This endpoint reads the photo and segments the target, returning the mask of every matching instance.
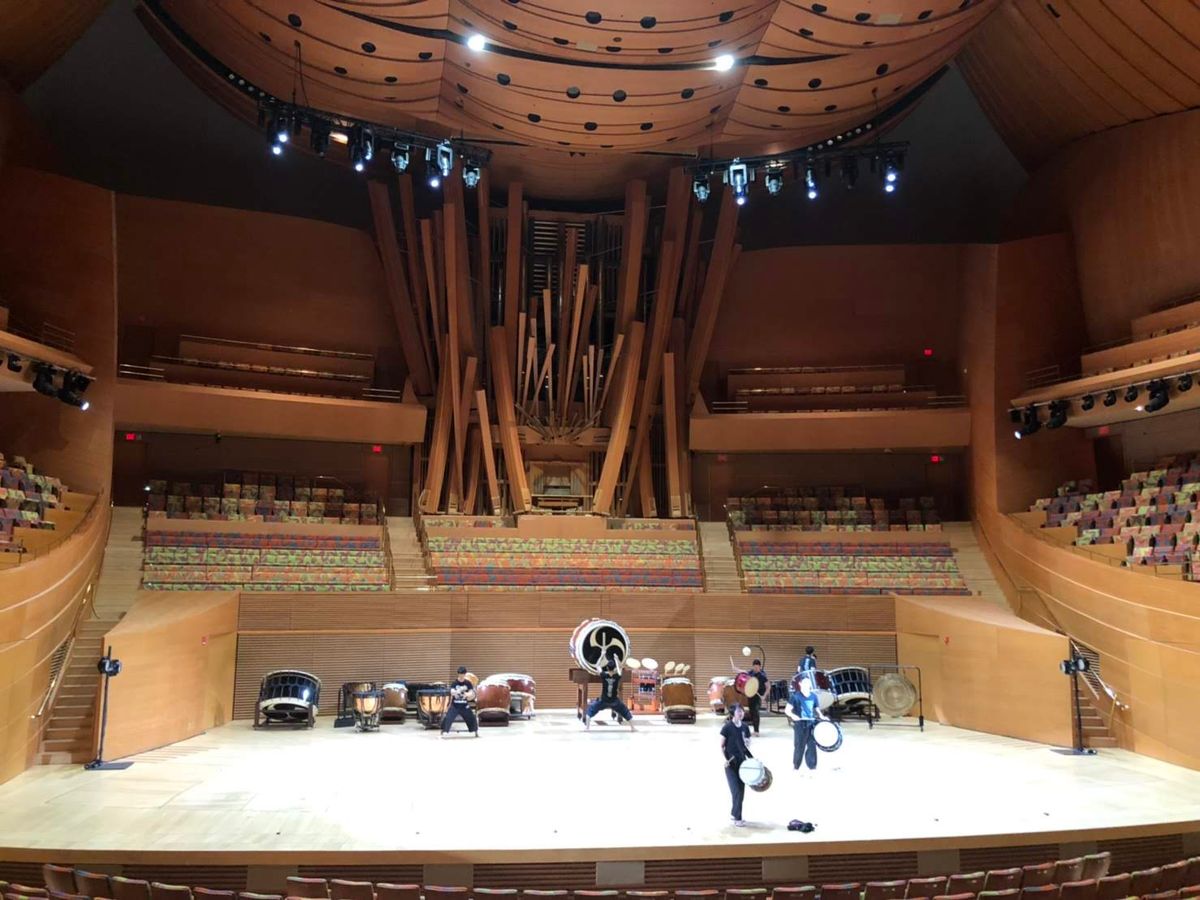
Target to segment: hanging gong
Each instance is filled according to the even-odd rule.
[[[906,715],[918,701],[916,688],[907,677],[899,673],[887,673],[875,679],[872,695],[872,700],[882,714],[891,717],[900,717]]]

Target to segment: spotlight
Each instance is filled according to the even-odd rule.
[[[1010,420],[1013,425],[1020,425],[1022,418],[1022,410],[1013,408],[1015,409],[1010,409]]]
[[[1109,390],[1105,395],[1102,402],[1105,407],[1111,407],[1115,405],[1117,401],[1117,394],[1116,390]]]
[[[283,145],[277,142],[273,142],[271,145],[271,150],[272,154],[278,156],[282,155],[283,149]]]
[[[1149,383],[1147,387],[1149,395],[1149,398],[1144,406],[1144,411],[1148,413],[1153,413],[1159,411],[1167,406],[1170,402],[1169,391],[1167,383],[1160,378]]]
[[[286,115],[280,115],[276,117],[273,129],[276,142],[281,144],[285,144],[290,140],[291,119]]]
[[[1029,436],[1040,430],[1041,426],[1038,411],[1036,405],[1030,405],[1023,411],[1021,419],[1022,419],[1020,428],[1015,432],[1015,436],[1019,439]]]
[[[466,43],[468,48],[475,52],[483,52],[487,47],[487,41],[482,35],[475,33],[468,36]]]
[[[847,190],[853,189],[857,181],[858,175],[858,162],[856,157],[849,156],[842,159],[840,166],[842,175],[843,182]]]
[[[53,367],[44,363],[35,363],[33,369],[34,376],[32,384],[36,392],[47,396],[53,397],[57,395],[57,391],[54,385],[55,375],[55,371]]]
[[[373,137],[370,131],[362,126],[353,126],[349,140],[349,156],[355,171],[362,172],[373,157]]]
[[[91,384],[91,379],[81,373],[73,371],[67,371],[62,378],[62,384],[57,393],[58,398],[63,402],[85,411],[90,407],[90,403],[82,397]]]
[[[733,55],[728,54],[724,54],[717,57],[713,62],[713,68],[715,71],[724,72],[731,70],[735,64],[735,59]]]
[[[1186,373],[1180,376],[1177,383],[1177,391],[1181,393],[1189,391],[1193,385],[1193,375],[1190,373]]]
[[[1056,400],[1049,403],[1049,416],[1046,423],[1047,429],[1057,429],[1066,424],[1069,410],[1069,403],[1065,400]]]
[[[7,367],[9,371],[16,373],[22,372],[22,364],[21,357],[13,353],[9,353],[7,359]]]
[[[726,176],[726,181],[731,185],[737,205],[744,205],[747,198],[748,184],[750,176],[750,171],[746,163],[742,162],[738,159],[734,159],[729,165]]]
[[[449,142],[444,141],[434,148],[434,161],[442,179],[445,179],[449,177],[453,168],[454,160],[454,152],[452,147]]]
[[[478,186],[481,176],[481,171],[479,166],[472,164],[468,164],[463,167],[463,179],[465,186],[469,189],[473,189]]]
[[[807,197],[810,201],[818,198],[814,169],[811,163],[805,167],[805,179],[807,191]]]
[[[1124,395],[1124,402],[1131,403],[1137,400],[1139,393],[1139,391],[1136,385],[1129,386]]]
[[[391,161],[394,168],[397,173],[402,173],[407,170],[410,162],[410,151],[408,147],[401,144],[397,143],[393,145],[391,153]]]
[[[428,179],[428,183],[431,188],[436,189],[440,187],[441,181],[440,177],[435,173],[430,175]]]
[[[311,148],[314,153],[320,157],[324,157],[328,149],[331,138],[331,132],[329,126],[324,122],[313,121],[310,125],[310,138]]]
[[[698,173],[694,176],[693,183],[693,192],[698,202],[702,204],[706,202],[710,195],[710,191],[709,178],[707,173]]]
[[[1081,410],[1085,412],[1092,410],[1095,404],[1095,397],[1090,394],[1083,396],[1080,404]]]
[[[783,185],[783,173],[782,168],[768,168],[765,173],[764,178],[764,182],[769,195],[774,196],[778,195],[782,191]]]

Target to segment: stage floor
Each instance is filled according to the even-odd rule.
[[[380,858],[468,861],[786,855],[1065,841],[1105,828],[1122,838],[1145,826],[1170,824],[1172,831],[1200,830],[1200,773],[1114,749],[1078,758],[1042,745],[935,725],[868,729],[866,723],[844,723],[844,744],[835,754],[821,753],[815,778],[804,777],[791,768],[791,733],[782,717],[768,717],[751,750],[774,772],[774,785],[765,793],[746,792],[746,828],[732,827],[719,747],[717,717],[702,715],[697,725],[668,725],[659,717],[639,717],[638,732],[599,722],[587,734],[569,712],[541,712],[535,720],[442,740],[411,721],[363,735],[323,717],[314,730],[253,730],[249,722],[236,722],[175,745],[136,756],[126,771],[85,772],[79,765],[35,767],[0,788],[0,848],[75,851],[217,852],[209,861],[267,861],[273,852],[372,851]],[[793,817],[813,821],[818,827],[810,836],[785,830]]]

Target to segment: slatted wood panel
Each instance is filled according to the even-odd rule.
[[[177,885],[202,886],[207,888],[238,891],[247,889],[247,866],[207,866],[151,864],[149,865],[125,865],[121,874],[125,877]],[[282,876],[280,886],[281,892],[284,886]]]
[[[367,866],[343,865],[299,865],[296,873],[302,877],[319,877],[357,881],[369,881],[373,883],[408,884],[421,884],[423,876],[423,865],[389,865]],[[286,885],[280,884],[279,889],[283,890]]]
[[[888,880],[915,877],[918,873],[917,853],[913,852],[902,853],[853,854],[832,854],[827,856],[811,857],[809,861],[809,882],[819,884],[853,881]]]
[[[742,858],[686,860],[655,860],[645,862],[645,889],[752,887],[762,884],[762,859],[755,857]]]
[[[474,886],[500,888],[547,889],[587,889],[595,887],[595,862],[576,863],[529,863],[507,864],[479,864],[474,866],[473,880]]]
[[[1098,842],[1097,851],[1107,851],[1112,853],[1110,873],[1133,871],[1180,860],[1186,856],[1184,852],[1183,836],[1177,834],[1150,837],[1140,837]]]
[[[33,863],[23,862],[2,862],[0,866],[0,880],[28,886],[38,886],[43,885],[42,862]],[[70,865],[69,861],[64,862],[61,858],[53,858],[44,861],[62,865]]]
[[[1059,858],[1059,848],[1057,844],[1035,844],[1026,846],[1010,847],[998,846],[960,850],[959,872],[983,871],[1048,862]],[[1113,873],[1123,870],[1112,868]],[[985,815],[982,809],[979,814]]]

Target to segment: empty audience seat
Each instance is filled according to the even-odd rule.
[[[966,595],[970,592],[960,574],[950,545],[941,543],[877,543],[757,541],[750,536],[739,536],[738,544],[747,592],[756,593],[862,594],[890,593],[936,595]]]
[[[358,487],[301,476],[280,475],[269,473],[244,472],[224,475],[220,480],[212,478],[205,482],[186,482],[155,479],[149,482],[146,503],[147,515],[151,518],[191,519],[229,521],[264,521],[321,524],[359,524],[374,525],[382,522],[382,507],[377,496]]]
[[[941,522],[933,497],[902,498],[894,503],[843,487],[799,487],[726,499],[726,511],[732,528],[736,531],[778,530],[825,531],[924,531],[941,529]]]

